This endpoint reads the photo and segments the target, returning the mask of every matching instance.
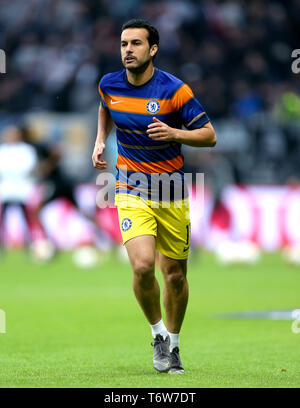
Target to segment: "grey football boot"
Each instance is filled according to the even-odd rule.
[[[182,364],[179,353],[179,348],[177,347],[175,347],[170,354],[171,360],[171,366],[169,372],[169,374],[184,374],[184,370]]]
[[[164,341],[163,337],[161,335],[157,335],[154,340],[154,343],[152,343],[152,346],[154,346],[153,361],[153,366],[157,371],[162,372],[168,372],[170,368],[171,364],[171,361],[169,349],[170,339],[168,335]]]

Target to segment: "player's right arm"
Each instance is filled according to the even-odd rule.
[[[98,116],[98,127],[97,136],[93,153],[92,158],[93,163],[94,167],[100,170],[105,170],[107,165],[106,161],[100,159],[105,149],[105,143],[113,127],[113,121],[109,111],[101,102],[99,107]]]

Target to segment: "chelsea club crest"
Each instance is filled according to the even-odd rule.
[[[146,109],[147,107],[147,111],[151,114],[155,114],[159,111],[160,107],[159,103],[157,102],[159,101],[154,100],[150,100],[147,104]]]
[[[129,230],[132,225],[132,221],[128,218],[126,218],[122,220],[122,230],[125,231]]]

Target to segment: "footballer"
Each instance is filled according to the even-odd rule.
[[[118,149],[116,195],[120,227],[124,243],[132,266],[134,294],[150,326],[154,341],[153,366],[158,371],[173,374],[183,374],[184,370],[179,351],[179,336],[185,314],[188,301],[187,260],[189,255],[190,237],[190,226],[188,196],[184,184],[183,157],[181,153],[182,144],[196,147],[213,147],[216,143],[216,135],[208,116],[188,85],[169,73],[161,70],[154,65],[154,59],[159,47],[159,32],[148,22],[141,19],[133,19],[123,25],[120,44],[123,69],[104,75],[99,84],[100,102],[98,118],[98,130],[92,159],[95,169],[104,170],[107,164],[102,158],[106,140],[114,124],[116,128]],[[164,280],[163,299],[165,314],[165,324],[162,318],[159,284],[155,276],[156,250],[159,254],[159,262]],[[170,185],[170,194],[164,197],[162,193],[161,182],[173,181]],[[169,205],[164,205],[165,200],[169,200]],[[174,205],[180,200],[181,205]],[[179,198],[178,191],[182,193]]]

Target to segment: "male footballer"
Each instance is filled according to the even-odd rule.
[[[118,147],[116,197],[121,232],[133,270],[133,289],[138,302],[151,327],[154,343],[153,366],[158,372],[184,373],[179,351],[179,336],[188,301],[187,263],[190,241],[190,226],[188,198],[181,184],[184,179],[183,160],[181,144],[197,147],[213,147],[216,143],[216,135],[208,117],[188,85],[172,75],[155,67],[153,61],[159,47],[159,33],[147,20],[133,19],[123,25],[121,36],[121,56],[124,69],[104,76],[100,82],[99,89],[101,101],[98,118],[98,132],[92,159],[95,168],[101,170],[106,169],[106,163],[102,158],[106,140],[115,123]],[[166,325],[162,319],[159,284],[155,276],[156,251],[159,252],[160,267],[164,278],[163,303],[165,311]],[[173,179],[170,185],[171,194],[163,196],[161,184]],[[182,192],[181,205],[175,205],[178,201],[178,191]],[[169,199],[169,205],[162,204]]]

